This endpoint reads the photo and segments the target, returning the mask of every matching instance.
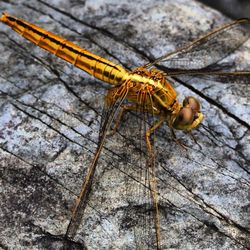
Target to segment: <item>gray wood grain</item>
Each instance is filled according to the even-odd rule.
[[[68,225],[74,203],[93,155],[97,141],[104,96],[108,86],[61,60],[26,41],[6,26],[0,23],[0,163],[0,246],[4,249],[61,249],[62,239]],[[205,79],[195,79],[188,79],[188,84],[207,98],[200,97],[190,89],[177,82],[176,87],[181,101],[185,95],[194,95],[200,99],[205,117],[204,123],[210,128],[209,133],[202,128],[195,129],[194,134],[202,148],[195,144],[189,136],[177,131],[177,134],[190,148],[187,152],[181,148],[172,140],[170,130],[165,126],[156,133],[157,149],[157,171],[160,199],[162,242],[163,249],[247,249],[249,245],[249,190],[250,182],[249,178],[250,140],[249,130],[250,110],[250,92],[249,85],[232,82],[220,83]],[[230,21],[219,13],[193,1],[86,1],[19,1],[0,1],[0,9],[60,35],[99,55],[122,65],[127,68],[134,68],[189,42],[213,28]],[[133,223],[133,218],[143,211],[140,209],[142,186],[131,178],[143,165],[142,155],[135,150],[136,139],[134,118],[128,115],[119,133],[108,139],[99,166],[89,202],[76,237],[70,243],[72,249],[135,249],[134,229],[140,230],[140,225]],[[249,68],[249,56],[250,40],[225,60],[243,68]],[[128,129],[123,134],[125,125]]]

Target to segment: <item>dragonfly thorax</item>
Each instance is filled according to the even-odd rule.
[[[189,131],[196,127],[200,123],[203,118],[203,115],[200,111],[200,103],[193,97],[188,96],[184,99],[183,104],[180,104],[177,99],[176,91],[166,78],[164,73],[156,69],[149,70],[143,67],[140,67],[126,74],[121,84],[110,89],[107,94],[105,101],[108,106],[111,106],[126,93],[127,100],[133,104],[131,109],[149,113],[160,116],[164,120],[165,120],[170,127],[177,129]]]
[[[153,67],[150,71],[142,67],[132,71],[143,77],[144,77],[142,82],[146,85],[152,86],[151,97],[153,104],[159,111],[161,115],[165,116],[167,122],[170,127],[181,130],[190,131],[199,125],[203,119],[204,116],[200,110],[200,104],[198,100],[194,97],[190,96],[185,97],[183,101],[182,105],[178,102],[177,97],[176,91],[166,78],[164,73],[154,68]]]
[[[143,67],[139,67],[132,71],[128,76],[126,82],[130,84],[128,98],[131,100],[137,102],[134,98],[135,93],[138,97],[142,92],[145,96],[143,104],[149,106],[151,105],[158,109],[159,114],[163,110],[168,110],[166,111],[177,113],[179,110],[180,106],[176,98],[177,96],[176,92],[172,85],[166,80],[164,73],[156,69],[151,69],[149,70]]]
[[[146,89],[148,92],[148,97],[146,101],[147,106],[153,105],[154,109],[154,113],[158,113],[155,110],[157,110],[159,114],[165,118],[169,126],[177,129],[189,131],[193,129],[199,125],[203,118],[203,115],[200,111],[200,105],[199,101],[195,98],[191,96],[187,96],[183,101],[182,105],[178,102],[177,97],[176,91],[166,78],[164,73],[154,68],[149,70],[142,67],[134,70],[130,78],[134,84],[134,85],[131,89],[132,94],[135,89],[135,85],[141,89]]]

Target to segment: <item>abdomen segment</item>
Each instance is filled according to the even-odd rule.
[[[24,37],[42,48],[71,63],[77,67],[83,70],[97,78],[104,81],[114,85],[120,84],[122,80],[126,79],[127,71],[122,67],[96,55],[67,40],[41,28],[35,25],[29,23],[20,19],[16,18],[4,13],[0,20],[5,23],[9,26],[15,31],[19,33]]]

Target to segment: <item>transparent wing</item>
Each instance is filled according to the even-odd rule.
[[[250,19],[239,19],[227,25],[221,27],[196,40],[189,45],[172,52],[160,57],[151,63],[146,64],[145,67],[149,68],[154,65],[158,64],[162,65],[167,68],[172,69],[186,70],[184,74],[188,74],[188,70],[202,69],[221,60],[235,50],[250,38]]]
[[[125,91],[121,91],[120,95],[113,104],[109,107],[105,107],[103,113],[101,123],[101,128],[99,132],[99,137],[95,154],[90,166],[89,167],[87,174],[83,183],[81,189],[80,193],[76,201],[70,221],[69,225],[68,225],[66,233],[64,237],[65,239],[65,247],[69,247],[70,242],[75,236],[80,224],[86,208],[91,188],[95,174],[98,161],[107,136],[107,133],[113,121],[120,109],[122,104],[126,98],[127,94],[126,88]]]
[[[125,238],[133,232],[133,239],[128,238],[122,246],[127,246],[134,249],[153,249],[160,244],[156,231],[156,225],[159,229],[159,219],[156,224],[155,218],[156,206],[152,197],[157,191],[157,187],[152,186],[152,180],[155,180],[155,160],[146,148],[145,137],[146,132],[152,125],[155,121],[156,117],[148,113],[148,108],[143,105],[145,96],[138,94],[138,103],[127,110],[133,112],[129,112],[129,125],[125,122],[120,123],[120,113],[124,113],[123,108],[131,104],[126,99],[128,89],[120,87],[114,87],[110,93],[110,99],[114,96],[119,96],[114,103],[111,99],[112,106],[107,100],[107,104],[102,115],[101,126],[96,152],[85,179],[75,205],[65,237],[64,247],[72,247],[72,241],[80,236],[88,240],[90,239],[85,234],[86,230],[83,229],[87,226],[91,228],[91,225],[100,225],[100,233],[103,237],[103,241],[110,247],[118,247],[119,243],[117,239]],[[108,151],[113,152],[112,147],[117,150],[115,142],[121,136],[124,140],[125,144],[122,149],[124,157],[120,157],[120,161],[114,162],[113,157],[104,168],[99,162],[106,161],[109,157],[102,155],[103,147],[108,148]],[[117,179],[110,179],[110,186],[105,185],[102,179],[105,175],[110,178],[109,171],[113,172]],[[117,193],[123,193],[123,197],[119,197],[120,201],[118,202],[114,194],[110,189],[114,185],[117,189]],[[119,128],[113,136],[107,138],[107,133],[112,131],[114,125],[115,129],[118,121]],[[116,223],[113,219],[121,220],[123,226],[116,231]],[[99,207],[98,204],[100,197],[107,205],[102,205],[106,210]],[[116,202],[120,206],[124,207],[123,212],[119,211],[120,208],[115,209]],[[94,242],[94,244],[101,246],[104,242]],[[122,178],[121,184],[115,183]],[[153,147],[154,134],[151,137]],[[119,191],[119,188],[123,188],[123,192]],[[118,151],[113,151],[118,155],[119,148]]]
[[[175,77],[181,78],[179,77],[184,76],[196,77],[202,79],[206,79],[216,81],[222,83],[235,82],[236,80],[238,84],[249,84],[250,71],[246,70],[242,71],[229,71],[233,69],[230,67],[219,67],[215,69],[217,67],[206,67],[208,68],[197,70],[168,70],[164,68],[162,70],[166,72],[166,76]]]
[[[144,104],[146,103],[145,98],[149,96],[151,103],[151,107],[153,106],[153,102],[150,91],[146,94],[139,92],[137,98],[137,103],[131,111],[129,115],[130,124],[132,125],[132,132],[128,130],[128,136],[135,147],[131,153],[132,162],[136,163],[135,167],[126,170],[137,180],[136,184],[132,179],[128,179],[128,183],[126,185],[126,189],[128,193],[128,203],[131,204],[131,211],[128,210],[127,216],[129,217],[128,221],[133,221],[133,228],[136,245],[136,249],[160,249],[161,242],[160,235],[160,214],[158,202],[157,182],[156,178],[155,169],[156,161],[154,155],[154,141],[155,137],[153,131],[150,138],[150,150],[146,139],[145,138],[146,133],[152,128],[159,118],[149,112],[149,106]]]
[[[156,209],[159,204],[155,204],[157,201],[155,194],[157,190],[156,186],[151,185],[155,179],[155,161],[151,151],[149,151],[145,139],[146,132],[152,127],[155,122],[156,117],[148,111],[152,105],[152,98],[149,93],[144,93],[140,90],[137,94],[135,103],[126,102],[123,106],[122,115],[118,115],[118,120],[119,124],[115,124],[115,128],[119,128],[119,132],[126,140],[125,153],[127,161],[126,171],[127,177],[125,183],[125,190],[124,194],[126,202],[129,206],[125,209],[124,220],[124,227],[122,231],[126,229],[133,232],[134,236],[134,242],[135,249],[153,249],[160,244],[159,229],[159,219],[156,224]],[[146,104],[146,98],[150,96],[151,104]],[[109,92],[111,98],[116,94],[112,92]],[[129,126],[125,119],[127,116],[129,120]],[[152,151],[153,149],[153,134],[152,137]],[[121,122],[121,117],[123,117],[123,122]],[[117,88],[113,88],[114,92]]]

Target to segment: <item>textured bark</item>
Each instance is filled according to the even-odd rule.
[[[1,93],[0,112],[0,246],[4,249],[60,249],[74,203],[79,191],[96,146],[104,95],[108,86],[61,60],[26,41],[1,23],[0,42],[0,89]],[[246,249],[249,245],[249,217],[249,167],[250,153],[249,146],[250,94],[249,85],[240,84],[236,82],[220,83],[205,79],[199,80],[195,78],[188,81],[193,89],[184,86],[179,82],[175,82],[180,101],[185,95],[194,95],[201,99],[203,111],[206,117],[204,122],[210,129],[210,134],[202,128],[196,129],[194,133],[202,149],[187,135],[178,132],[177,135],[191,147],[187,152],[178,146],[171,138],[171,134],[166,126],[157,132],[157,171],[160,199],[162,241],[163,249]],[[129,68],[135,68],[194,39],[215,27],[230,21],[219,13],[193,1],[182,0],[174,1],[93,1],[18,1],[0,1],[1,10],[36,24],[64,37],[99,55]],[[130,221],[134,214],[140,213],[140,199],[135,194],[141,192],[140,186],[132,190],[136,183],[132,178],[135,161],[141,167],[136,157],[143,157],[138,152],[134,153],[133,117],[123,122],[130,132],[120,133],[109,139],[105,147],[89,202],[76,237],[70,243],[73,249],[135,249],[133,226]],[[225,60],[249,69],[249,56],[250,40]],[[129,158],[133,164],[128,165]]]

